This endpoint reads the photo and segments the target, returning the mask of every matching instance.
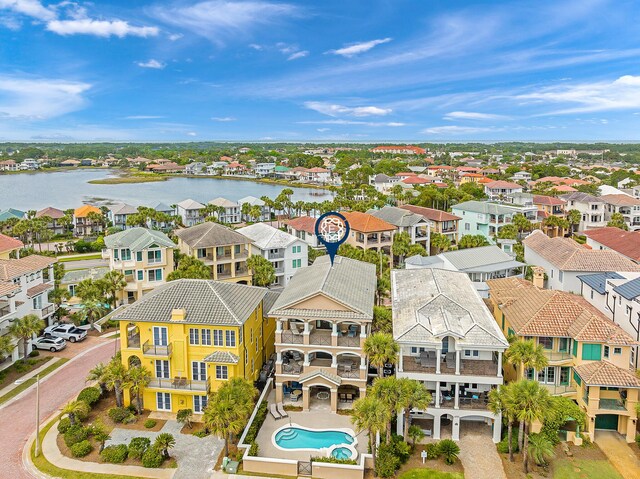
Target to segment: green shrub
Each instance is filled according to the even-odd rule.
[[[444,458],[445,462],[450,465],[454,463],[457,459],[460,452],[460,448],[456,442],[450,439],[445,439],[440,441],[438,445],[438,449],[440,454]]]
[[[505,436],[497,445],[497,449],[499,453],[506,454],[508,453],[508,438]],[[512,435],[512,450],[514,453],[518,451],[518,437],[517,432]]]
[[[135,437],[131,439],[128,448],[128,457],[135,459],[142,459],[144,454],[150,446],[151,442],[149,438],[143,437]]]
[[[407,462],[411,454],[411,446],[403,440],[403,436],[393,435],[391,443],[393,447],[393,452],[400,461],[402,465]]]
[[[435,443],[430,443],[426,444],[424,450],[426,451],[427,455],[427,459],[437,459],[440,455],[440,453],[438,447],[438,442],[433,442]]]
[[[197,437],[202,438],[209,436],[209,431],[205,429],[203,429],[193,433],[193,435]]]
[[[34,349],[29,353],[29,357],[38,357],[40,354],[39,350]]]
[[[94,405],[100,398],[101,394],[99,389],[95,387],[87,387],[80,392],[77,399],[86,402],[90,407]]]
[[[80,425],[74,425],[70,426],[64,434],[64,441],[67,447],[72,447],[71,446],[87,439],[88,435],[88,429]]]
[[[128,408],[118,407],[114,407],[109,410],[108,414],[111,420],[116,423],[128,423],[135,419],[132,414]]]
[[[320,456],[316,457],[311,457],[310,462],[320,462],[338,464],[354,465],[357,464],[357,461],[350,459],[339,459],[332,456]]]
[[[635,438],[635,441],[638,446],[640,446],[640,434],[637,434]]]
[[[74,457],[83,457],[89,454],[93,450],[93,446],[91,444],[88,440],[84,440],[72,445],[70,448],[71,452]]]
[[[57,429],[60,434],[63,434],[67,432],[71,425],[70,419],[68,417],[64,417],[66,418],[61,419],[58,424]]]
[[[134,404],[130,404],[125,408],[128,409],[131,414],[137,414],[137,409],[135,405]]]
[[[158,448],[154,447],[149,447],[142,457],[142,465],[147,468],[157,468],[161,466],[164,460],[164,458],[161,452]]]
[[[249,456],[258,456],[259,451],[259,447],[257,443],[255,441],[253,442],[252,442],[250,447],[249,450]]]
[[[248,431],[244,442],[247,444],[254,442],[263,423],[266,418],[267,414],[267,402],[263,401],[260,405],[257,411],[253,421]]]
[[[157,423],[157,421],[153,419],[146,419],[144,423],[144,427],[149,429],[155,427]]]
[[[125,461],[127,457],[128,453],[128,447],[124,444],[120,444],[118,445],[111,445],[104,448],[100,455],[103,462],[111,463],[115,464],[119,464]]]
[[[375,463],[375,469],[378,476],[384,478],[388,478],[394,476],[397,469],[400,467],[401,463],[400,459],[394,454],[393,444],[381,444],[378,449],[377,456]]]

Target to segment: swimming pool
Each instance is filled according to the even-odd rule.
[[[313,429],[293,424],[282,427],[275,431],[272,438],[274,445],[279,449],[284,450],[315,451],[322,454],[335,457],[341,459],[354,459],[358,456],[355,447],[358,442],[352,429]]]

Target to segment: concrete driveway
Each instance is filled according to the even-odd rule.
[[[464,468],[464,474],[466,479],[507,479],[503,467],[502,462],[497,451],[496,446],[492,441],[491,428],[484,423],[465,421],[461,424],[459,445],[461,451],[459,457]]]
[[[612,464],[623,477],[640,477],[640,461],[621,435],[614,431],[596,430],[595,437],[595,441],[600,448],[605,454]],[[633,475],[632,471],[635,471],[635,475]]]

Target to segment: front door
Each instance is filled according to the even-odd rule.
[[[154,345],[159,346],[168,346],[168,335],[166,327],[161,327],[153,326],[153,335]]]
[[[171,393],[156,392],[157,406],[158,411],[171,411]]]

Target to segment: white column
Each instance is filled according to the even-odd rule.
[[[456,352],[456,367],[455,374],[458,375],[460,374],[460,368],[461,356],[461,352],[462,351],[458,350]]]
[[[398,368],[398,372],[403,372],[403,358],[402,351],[400,351],[399,357]]]
[[[338,334],[338,327],[337,322],[333,322],[332,325],[332,336],[337,336]]]
[[[304,359],[303,366],[306,367],[310,366],[309,354],[310,353],[306,352],[304,354]]]
[[[459,439],[460,421],[460,417],[454,415],[453,419],[452,434],[452,438],[454,441],[458,441]]]
[[[331,366],[332,368],[336,368],[337,366],[337,354],[332,354],[332,361]]]
[[[455,390],[454,405],[454,409],[459,409],[459,383],[455,383]]]
[[[440,438],[441,420],[441,416],[439,415],[434,415],[433,426],[433,437],[435,440],[439,440]]]
[[[440,387],[440,381],[437,381],[436,384],[436,390],[435,407],[438,408],[440,407],[440,394],[441,396]]]
[[[282,332],[283,328],[282,327],[282,322],[281,320],[277,320],[276,323],[276,333]]]
[[[493,432],[492,436],[493,442],[497,444],[501,441],[501,431],[502,419],[501,413],[498,413],[495,418],[493,424]]]
[[[396,434],[401,435],[403,435],[404,421],[404,414],[402,413],[398,413],[397,416],[397,421]]]
[[[304,324],[304,334],[309,334],[310,332],[310,325],[309,321],[305,321]]]
[[[276,351],[276,361],[277,363],[281,363],[282,361],[282,355],[281,351]]]
[[[502,355],[503,355],[502,351],[499,351],[498,354],[498,363],[497,368],[498,366],[497,375],[498,377],[502,377]]]
[[[436,373],[439,374],[440,374],[441,370],[441,364],[440,366],[441,358],[441,349],[437,348],[439,349],[436,349]]]

